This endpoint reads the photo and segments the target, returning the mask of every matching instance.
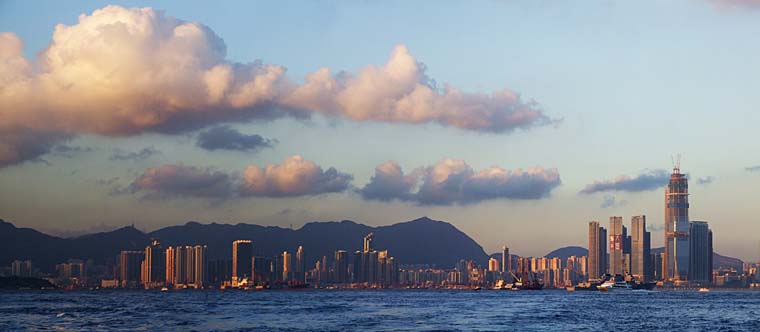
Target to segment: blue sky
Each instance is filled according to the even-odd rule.
[[[206,151],[195,146],[195,129],[172,135],[151,132],[117,137],[81,132],[67,145],[90,148],[69,159],[53,152],[40,157],[48,163],[28,161],[0,169],[0,209],[2,217],[19,225],[55,231],[109,228],[133,222],[146,230],[193,220],[208,222],[246,222],[295,227],[312,220],[352,219],[375,226],[426,216],[454,223],[492,252],[506,244],[521,255],[540,255],[563,245],[586,245],[587,222],[622,215],[627,224],[632,215],[645,214],[651,227],[663,225],[663,190],[661,186],[633,192],[625,190],[578,194],[587,185],[625,175],[633,177],[651,170],[670,168],[671,155],[681,153],[683,170],[691,175],[691,220],[707,220],[714,230],[716,251],[746,259],[759,259],[756,194],[760,173],[745,170],[760,163],[760,138],[755,130],[760,104],[760,45],[754,41],[760,33],[760,7],[696,0],[661,2],[590,1],[572,3],[551,1],[447,2],[441,4],[397,2],[223,2],[208,6],[199,1],[120,2],[123,7],[153,7],[172,17],[205,25],[225,41],[228,61],[245,63],[257,60],[286,67],[288,77],[298,83],[320,68],[356,73],[369,64],[383,66],[396,45],[403,43],[416,60],[425,64],[428,77],[470,93],[488,93],[508,88],[527,100],[535,100],[554,123],[501,133],[461,129],[435,123],[415,124],[313,116],[309,119],[282,118],[229,123],[237,131],[278,140],[274,146],[250,151]],[[495,198],[466,204],[418,205],[413,199],[367,200],[353,190],[367,185],[378,165],[393,159],[406,171],[433,165],[446,158],[463,160],[477,172],[495,165],[507,170],[540,166],[557,170],[562,182],[540,199]],[[339,192],[291,197],[238,196],[231,198],[161,197],[113,191],[128,186],[147,169],[175,163],[239,174],[249,165],[279,164],[292,155],[300,155],[325,169],[333,167],[354,177],[350,188]],[[23,54],[32,62],[50,44],[55,24],[75,25],[80,14],[88,15],[108,2],[76,2],[0,2],[0,31],[15,33],[24,43]],[[118,161],[109,159],[116,151],[133,152],[150,146],[160,152],[142,160]],[[653,231],[654,245],[662,245],[662,230]],[[617,204],[602,209],[606,196],[614,196]],[[696,178],[713,177],[710,184],[697,184]]]

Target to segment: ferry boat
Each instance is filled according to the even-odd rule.
[[[632,290],[634,289],[632,285],[627,282],[623,281],[615,281],[614,278],[609,280],[608,280],[601,284],[602,285],[597,286],[598,290],[602,291],[619,290]]]
[[[701,289],[700,287],[698,291],[702,293],[706,293],[711,291],[710,290],[709,288],[702,287]]]

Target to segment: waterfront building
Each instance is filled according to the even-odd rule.
[[[293,269],[292,264],[292,254],[291,254],[286,251],[284,251],[281,256],[282,258],[282,279],[283,281],[287,281],[291,280],[292,276]]]
[[[490,257],[488,263],[488,271],[491,272],[495,272],[499,271],[499,261],[496,259],[492,257]]]
[[[197,245],[193,247],[193,265],[192,263],[193,276],[192,285],[196,288],[202,288],[206,286],[208,281],[207,264],[208,266],[207,255],[207,246]]]
[[[690,236],[689,241],[690,245],[688,278],[691,283],[703,285],[712,283],[712,262],[713,264],[712,232],[709,228],[708,223],[703,221],[694,221],[690,223],[690,228],[689,232]]]
[[[597,279],[606,273],[607,255],[606,245],[607,231],[596,221],[591,221],[589,224],[589,230],[588,237],[589,241],[588,250],[588,268],[587,270],[589,279]]]
[[[334,274],[333,281],[340,284],[344,284],[348,282],[348,264],[347,251],[343,250],[337,250],[335,252],[333,264],[334,264],[333,271]]]
[[[647,281],[652,279],[650,264],[650,234],[646,229],[646,216],[642,215],[632,217],[631,224],[631,274],[639,280]]]
[[[257,256],[252,258],[253,260],[252,264],[253,270],[252,274],[255,285],[265,285],[270,284],[274,281],[273,274],[273,267],[274,261],[270,258]]]
[[[153,239],[150,245],[146,246],[144,262],[142,264],[143,270],[144,268],[142,282],[147,287],[163,284],[166,276],[166,266],[165,253],[162,249],[160,242],[156,239]]]
[[[665,249],[663,279],[676,281],[681,280],[686,280],[688,277],[689,255],[689,220],[688,181],[686,175],[680,172],[680,164],[674,166],[668,185],[665,191]]]
[[[507,274],[511,271],[512,261],[509,249],[507,246],[503,246],[502,250],[501,265],[501,272]]]
[[[85,268],[85,264],[82,260],[78,259],[71,259],[66,262],[56,265],[56,270],[59,277],[68,279],[75,278],[82,278],[86,276]]]
[[[176,253],[175,249],[170,245],[165,251],[165,261],[166,265],[164,278],[166,283],[170,285],[173,285],[175,281],[175,270],[176,266],[175,257]]]
[[[613,275],[623,275],[625,272],[623,250],[623,242],[624,236],[623,232],[624,226],[623,227],[622,217],[612,216],[614,217],[610,217],[609,232],[610,232],[609,239],[609,273]]]
[[[32,264],[32,260],[23,260],[25,261],[18,260],[14,260],[11,265],[11,275],[21,277],[31,277],[33,273]]]
[[[237,287],[240,282],[251,277],[252,269],[252,254],[253,252],[251,240],[237,240],[233,241],[232,254],[233,255],[232,262],[232,286]]]
[[[302,246],[299,246],[296,253],[295,265],[294,270],[294,278],[301,282],[305,282],[306,264],[305,255]]]
[[[144,251],[121,251],[120,256],[120,280],[122,287],[133,287],[137,286],[141,279],[142,265],[145,255]]]

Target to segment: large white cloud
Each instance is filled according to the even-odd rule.
[[[391,200],[411,201],[423,205],[472,204],[487,200],[500,199],[528,200],[546,198],[552,190],[561,184],[560,176],[556,169],[546,169],[539,166],[527,169],[505,170],[499,167],[493,167],[477,172],[462,160],[455,160],[446,158],[431,166],[417,169],[405,176],[399,165],[393,161],[385,163],[377,167],[374,175],[366,186],[358,191],[365,199],[386,201]]]
[[[217,123],[295,114],[301,116],[317,113],[360,121],[415,123],[433,122],[470,130],[504,132],[552,122],[533,102],[525,102],[514,92],[507,90],[486,94],[465,93],[451,87],[438,89],[426,75],[424,67],[401,45],[397,46],[385,66],[367,66],[357,74],[343,73],[335,75],[325,67],[308,76],[304,84],[296,84],[286,78],[284,67],[260,62],[238,63],[227,60],[225,44],[219,36],[202,24],[182,21],[150,8],[128,8],[108,6],[87,15],[81,15],[75,25],[56,25],[50,45],[40,53],[38,61],[33,64],[23,56],[23,42],[13,33],[0,33],[0,132],[9,135],[22,129],[45,136],[50,133],[75,134],[90,133],[111,136],[135,135],[146,131],[177,132],[195,129]],[[29,153],[6,153],[4,165],[23,161]],[[4,142],[5,150],[17,150],[23,147]]]
[[[325,171],[315,163],[296,154],[284,160],[281,165],[270,164],[263,168],[256,166],[248,166],[243,173],[243,182],[240,188],[241,195],[262,196],[291,196],[314,195],[335,192],[341,192],[347,189],[353,177],[348,174],[342,173],[331,167]]]

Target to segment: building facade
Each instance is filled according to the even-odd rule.
[[[588,279],[595,279],[599,278],[606,273],[607,257],[606,242],[607,234],[606,229],[600,226],[599,222],[595,221],[591,221],[589,224],[589,236],[588,257],[587,261],[588,265]],[[522,268],[519,272],[523,273]]]
[[[685,174],[680,174],[680,167],[676,166],[673,170],[668,184],[665,191],[665,249],[663,279],[676,281],[681,280],[686,280],[688,277],[689,255],[689,220],[688,181]]]
[[[703,285],[707,285],[712,283],[712,265],[713,263],[712,232],[709,228],[708,223],[703,221],[694,221],[690,223],[690,240],[689,267],[688,278],[691,283]]]
[[[621,275],[625,274],[625,263],[623,254],[624,252],[624,243],[625,235],[623,231],[624,228],[622,218],[614,216],[610,217],[609,232],[610,232],[609,239],[609,273],[613,275]]]

